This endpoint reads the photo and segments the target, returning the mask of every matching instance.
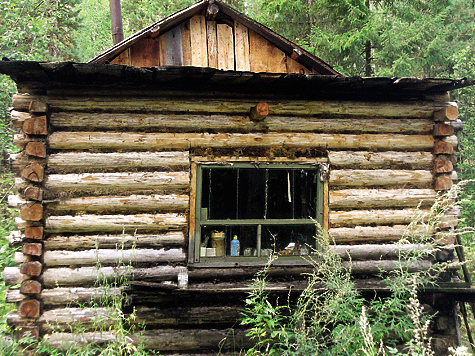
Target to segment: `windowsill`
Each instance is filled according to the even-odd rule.
[[[269,261],[269,257],[241,257],[235,257],[217,258],[213,257],[207,258],[205,257],[200,259],[200,262],[195,262],[189,265],[190,267],[197,268],[208,268],[212,267],[219,268],[246,267],[263,267],[267,265]],[[317,262],[317,258],[310,256],[280,256],[272,262],[272,266],[309,266],[313,263]],[[313,258],[313,262],[309,260]]]

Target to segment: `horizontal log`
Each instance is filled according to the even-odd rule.
[[[21,245],[23,239],[21,231],[12,230],[10,233],[7,237],[7,241],[8,241],[10,247],[17,247]]]
[[[21,264],[27,262],[31,262],[35,260],[32,257],[25,254],[23,252],[15,251],[14,254],[14,262],[17,264]]]
[[[393,226],[385,226],[367,227],[359,226],[352,228],[330,228],[328,231],[331,239],[337,244],[369,243],[394,242],[401,240],[403,238],[409,238],[413,235],[416,240],[419,236],[419,232],[414,234],[409,231],[407,226],[399,225]],[[425,232],[421,228],[420,233]]]
[[[189,157],[187,151],[177,151],[175,152],[138,152],[116,153],[90,153],[84,152],[76,153],[62,153],[52,154],[48,156],[48,172],[79,172],[110,171],[158,170],[174,171],[181,170],[187,170],[189,166]]]
[[[42,144],[44,145],[45,140],[43,139],[34,138],[28,135],[21,133],[19,134],[15,134],[13,138],[13,142],[15,146],[16,147],[20,149],[24,150],[29,143],[33,143],[32,148],[30,149],[32,149],[36,146],[40,148],[40,150],[44,148],[40,145]],[[32,157],[33,159],[40,158],[45,158],[43,157],[37,156],[35,155],[31,155],[37,157]]]
[[[178,191],[182,191],[188,188],[190,183],[190,177],[188,172],[148,172],[146,173],[97,173],[53,175],[49,175],[47,179],[44,183],[44,187],[47,193],[68,191],[70,192],[88,192],[95,195],[101,195],[105,192],[110,193],[116,191],[126,191],[132,193],[147,191],[153,191],[156,193],[164,191],[171,192]],[[15,186],[21,186],[22,183],[15,180]]]
[[[48,106],[45,102],[40,100],[36,100],[35,98],[31,97],[32,100],[29,102],[28,107],[28,111],[34,113],[47,113],[48,111]]]
[[[433,117],[434,121],[443,121],[447,120],[452,121],[456,120],[459,116],[458,104],[455,102],[450,102],[448,106],[442,109],[438,110],[434,112]]]
[[[432,135],[371,134],[358,135],[352,134],[324,134],[302,133],[260,133],[244,134],[236,133],[232,134],[226,133],[213,134],[207,133],[126,133],[104,132],[54,132],[49,137],[50,148],[56,150],[139,150],[149,150],[186,149],[197,147],[203,148],[214,147],[228,148],[245,147],[281,147],[310,148],[319,147],[331,149],[360,149],[381,150],[428,151],[434,148],[434,139]]]
[[[18,267],[4,267],[3,278],[6,286],[10,286],[14,285],[19,284],[28,279],[29,279],[29,276],[20,273],[20,268]]]
[[[397,260],[404,256],[409,256],[422,255],[425,251],[428,256],[435,253],[433,247],[429,245],[419,244],[386,244],[382,245],[366,244],[361,245],[330,245],[329,249],[334,253],[344,260],[358,261],[375,260]]]
[[[23,125],[24,121],[32,117],[30,113],[26,112],[16,111],[17,110],[13,110],[10,112],[11,122],[13,127],[17,128],[21,128]]]
[[[58,214],[66,212],[78,212],[99,213],[103,212],[116,213],[120,212],[124,213],[141,212],[183,212],[189,208],[189,195],[179,195],[171,194],[169,195],[151,195],[109,196],[73,198],[63,200],[51,201],[47,201],[43,203],[46,210],[50,215],[54,214]]]
[[[27,156],[24,152],[21,153],[14,153],[10,154],[9,158],[10,164],[12,171],[16,172],[20,171],[25,167],[32,164],[37,164],[42,166],[46,165],[46,159],[45,159]]]
[[[331,170],[329,181],[331,187],[359,187],[382,186],[388,187],[393,186],[400,186],[422,188],[427,188],[431,186],[433,181],[433,176],[430,171],[420,170],[409,171],[407,170]]]
[[[153,112],[224,113],[230,114],[234,113],[245,114],[249,112],[249,108],[257,104],[260,100],[251,101],[227,98],[226,100],[222,100],[203,98],[190,98],[142,97],[121,97],[119,101],[117,97],[98,96],[94,97],[83,96],[69,97],[62,97],[42,96],[37,98],[48,104],[51,112],[69,111],[100,112],[121,112],[125,111],[138,112]],[[400,103],[396,102],[366,102],[344,101],[304,101],[294,100],[292,101],[266,101],[269,105],[271,114],[294,115],[339,114],[369,117],[377,116],[400,117],[431,117],[434,111],[443,109],[446,104],[418,101]],[[20,111],[26,111],[30,101],[35,97],[16,93],[13,97],[13,109]]]
[[[71,232],[75,233],[82,232],[121,233],[121,232],[150,231],[182,230],[186,228],[187,224],[186,216],[182,215],[169,213],[167,214],[162,214],[119,215],[106,215],[102,216],[98,215],[62,216],[51,216],[46,219],[45,228],[45,233],[56,233]]]
[[[346,189],[330,191],[329,205],[331,210],[365,209],[386,208],[384,209],[397,208],[413,208],[419,206],[423,208],[431,206],[434,202],[436,197],[436,192],[431,189]]]
[[[118,313],[112,308],[70,308],[46,310],[35,320],[35,324],[39,326],[42,333],[48,333],[54,331],[64,331],[79,328],[82,330],[88,330],[100,328],[107,330],[108,328],[113,326],[119,316],[115,313]],[[7,324],[11,326],[20,326],[28,320],[21,317],[21,315],[17,313],[9,313],[7,316]]]
[[[25,231],[26,228],[36,226],[38,226],[42,223],[40,222],[28,221],[24,220],[19,217],[15,217],[14,221],[14,225],[16,229],[23,231]]]
[[[157,248],[175,246],[183,246],[185,243],[185,237],[183,231],[172,231],[162,234],[152,234],[148,235],[140,234],[134,234],[130,235],[126,234],[112,235],[77,235],[69,236],[53,235],[43,242],[46,250],[65,250],[92,249],[96,248],[100,249],[115,248]]]
[[[433,121],[429,119],[403,118],[393,118],[389,119],[376,117],[372,118],[358,119],[334,117],[335,118],[290,116],[267,116],[263,122],[255,122],[243,115],[215,115],[203,114],[195,115],[186,113],[180,114],[150,114],[130,113],[126,114],[58,112],[51,115],[50,122],[53,128],[65,130],[79,131],[83,130],[148,131],[168,131],[187,132],[219,131],[234,132],[270,131],[283,132],[287,131],[296,132],[320,132],[335,133],[339,132],[382,133],[431,133],[433,128]]]
[[[163,352],[169,351],[172,352],[183,352],[183,354],[174,354],[170,356],[183,356],[190,355],[189,352],[196,356],[212,356],[218,354],[224,356],[239,356],[239,352],[233,350],[248,349],[254,345],[246,336],[247,331],[238,329],[202,329],[177,330],[169,329],[145,330],[131,336],[134,344],[143,346],[147,349],[154,349]],[[57,332],[46,336],[45,339],[49,346],[59,350],[66,351],[73,346],[80,346],[92,343],[103,345],[116,341],[116,336],[111,332],[101,332],[61,333]]]
[[[134,265],[148,263],[148,264],[169,263],[184,262],[186,257],[183,249],[170,249],[134,249],[128,250],[106,249],[102,249],[79,251],[45,251],[43,258],[45,266],[74,266],[78,265],[87,266],[95,265],[99,264],[104,266],[113,265]]]
[[[399,210],[362,210],[340,211],[331,211],[329,217],[331,227],[349,227],[369,225],[395,225],[408,224],[415,219],[416,215],[420,218],[428,215],[428,210],[423,211],[414,209],[401,209]]]
[[[61,286],[72,286],[76,287],[87,286],[93,286],[99,282],[109,281],[109,283],[121,283],[124,279],[128,280],[143,281],[154,281],[177,280],[179,272],[185,267],[175,266],[159,266],[148,268],[138,268],[125,266],[123,267],[82,267],[73,269],[69,268],[49,268],[44,271],[41,277],[42,282],[46,288],[53,288]]]
[[[45,305],[49,306],[56,305],[71,305],[75,304],[83,306],[92,303],[107,303],[107,301],[113,298],[120,301],[123,292],[121,288],[109,287],[98,287],[94,288],[62,288],[44,289],[39,291],[40,295],[39,297]],[[17,290],[8,290],[6,294],[6,303],[15,303],[24,300],[26,297]],[[31,280],[23,282],[24,283],[29,282],[40,283],[36,281]]]
[[[134,323],[144,323],[148,328],[153,327],[170,327],[174,325],[210,325],[208,324],[220,325],[220,327],[233,326],[240,317],[243,310],[244,305],[218,306],[188,307],[180,305],[170,308],[134,307],[135,317]]]
[[[430,169],[432,164],[433,156],[430,152],[398,152],[394,151],[380,152],[356,151],[357,152],[347,151],[328,151],[328,158],[333,169],[346,169],[351,168],[366,169],[390,168],[395,169],[399,168],[410,169]]]

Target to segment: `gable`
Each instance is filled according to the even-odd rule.
[[[219,1],[209,1],[205,0],[148,27],[94,58],[90,62],[105,62],[140,67],[167,66],[186,66],[207,67],[225,70],[280,73],[323,74],[340,74],[320,59],[314,56],[265,27]]]

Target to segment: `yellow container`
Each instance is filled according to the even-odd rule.
[[[211,244],[212,248],[215,248],[217,257],[224,257],[225,255],[225,237],[223,232],[219,232],[215,231],[211,233]]]

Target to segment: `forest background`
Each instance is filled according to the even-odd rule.
[[[226,0],[229,4],[321,58],[345,75],[398,77],[438,77],[475,79],[475,0]],[[109,0],[0,0],[0,57],[12,60],[67,61],[85,62],[111,45]],[[0,148],[2,155],[0,182],[0,272],[6,266],[12,264],[12,252],[5,238],[13,227],[13,212],[6,205],[7,196],[12,193],[12,176],[8,168],[8,155],[15,150],[12,141],[14,131],[9,122],[9,109],[12,94],[16,91],[14,83],[7,76],[0,76]],[[459,179],[475,179],[475,88],[470,87],[453,93],[453,100],[459,103],[464,130],[459,136],[460,146],[457,167]],[[177,11],[194,2],[193,0],[122,0],[122,13],[126,37],[147,25]],[[475,226],[475,184],[467,184],[461,198],[462,225]],[[4,318],[10,306],[4,305],[5,288],[2,275],[0,281],[0,335],[5,327]],[[467,255],[475,259],[474,234],[468,234],[463,237]]]

